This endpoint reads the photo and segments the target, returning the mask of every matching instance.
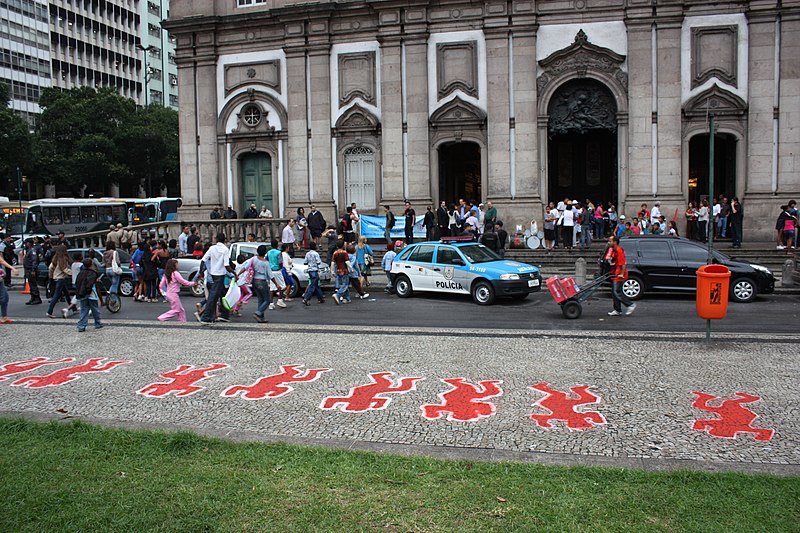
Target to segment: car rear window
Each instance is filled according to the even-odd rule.
[[[433,261],[434,245],[424,245],[424,244],[416,247],[412,254],[408,260],[418,262],[430,263]]]
[[[672,260],[669,244],[666,240],[662,240],[658,239],[654,240],[650,239],[646,240],[639,240],[639,248],[641,257],[648,259],[665,259]]]
[[[705,263],[708,258],[708,253],[707,249],[687,243],[680,242],[676,242],[675,247],[678,259],[682,261],[697,263]]]

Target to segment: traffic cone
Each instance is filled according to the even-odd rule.
[[[28,282],[28,280],[26,280],[24,288],[22,292],[22,294],[29,295],[30,293],[30,288]]]

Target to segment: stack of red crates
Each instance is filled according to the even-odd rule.
[[[568,277],[561,279],[556,276],[552,276],[546,280],[547,286],[556,302],[556,303],[560,304],[566,300],[576,295],[579,290],[575,282],[574,278]]]

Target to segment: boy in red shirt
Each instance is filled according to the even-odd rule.
[[[624,281],[628,279],[627,265],[624,250],[619,244],[619,237],[613,234],[609,239],[609,243],[608,260],[612,270],[612,297],[614,310],[608,313],[609,316],[618,316],[622,314],[622,304],[626,307],[624,314],[629,315],[635,310],[636,304],[625,295],[622,289]]]

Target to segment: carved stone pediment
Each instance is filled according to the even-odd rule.
[[[340,117],[335,124],[335,128],[339,134],[346,133],[370,132],[374,133],[380,131],[380,122],[371,112],[356,104],[355,104]]]
[[[626,93],[628,88],[628,75],[621,69],[626,57],[607,48],[595,45],[589,42],[588,37],[584,31],[580,30],[576,35],[573,43],[569,46],[552,54],[546,58],[539,61],[539,65],[543,69],[543,73],[537,78],[537,87],[540,92],[544,91],[553,81],[561,77],[566,73],[574,73],[579,78],[586,77],[587,71],[601,72],[614,78]]]
[[[486,113],[477,107],[456,97],[454,99],[435,111],[431,116],[430,121],[431,126],[436,127],[442,127],[455,126],[463,128],[466,127],[476,127],[483,128],[486,123]]]
[[[747,114],[747,105],[745,101],[738,96],[723,89],[715,84],[707,90],[693,97],[686,102],[683,107],[683,116],[689,118],[696,118],[700,117],[705,118],[707,114],[712,113],[717,116],[725,116],[740,117]]]

